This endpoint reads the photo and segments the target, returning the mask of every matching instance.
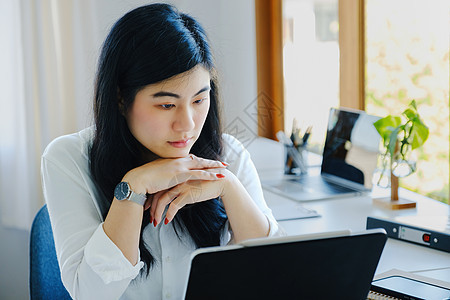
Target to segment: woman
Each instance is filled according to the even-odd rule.
[[[187,276],[190,255],[195,248],[223,245],[257,237],[272,236],[279,233],[279,228],[263,198],[258,176],[248,153],[236,139],[221,132],[218,108],[218,92],[211,51],[204,31],[194,19],[165,4],[154,4],[135,9],[124,16],[114,25],[103,46],[98,66],[94,107],[95,125],[76,134],[61,137],[53,141],[44,152],[42,160],[43,188],[51,219],[63,283],[74,299],[140,299],[181,298]]]

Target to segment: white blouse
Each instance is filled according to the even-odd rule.
[[[93,126],[74,134],[59,137],[48,145],[42,157],[42,177],[43,189],[50,216],[58,259],[63,283],[73,299],[181,299],[184,291],[189,269],[190,255],[196,248],[189,236],[177,237],[172,226],[166,225],[148,226],[144,229],[143,238],[156,261],[147,277],[138,274],[143,265],[142,261],[133,266],[125,257],[120,250],[108,237],[103,230],[102,211],[107,211],[109,207],[101,207],[99,199],[103,197],[91,177],[89,166],[88,148],[91,143],[93,135]],[[269,236],[278,235],[282,232],[265,202],[257,172],[251,160],[250,155],[240,142],[230,135],[224,134],[224,161],[229,163],[228,169],[239,179],[259,208],[269,221],[270,225]],[[227,221],[222,234],[221,245],[225,245],[230,242],[232,234]]]

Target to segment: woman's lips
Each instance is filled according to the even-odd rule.
[[[190,137],[189,139],[176,141],[170,142],[168,142],[170,145],[176,148],[182,148],[186,147],[189,143],[191,139]]]

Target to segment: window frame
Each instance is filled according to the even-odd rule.
[[[282,28],[283,23],[282,14],[282,0],[255,0],[256,45],[257,53],[257,82],[258,104],[258,135],[276,140],[276,132],[284,129],[284,114],[277,114],[284,109],[283,51]],[[365,48],[364,23],[365,17],[364,0],[338,0],[339,22],[340,76],[339,80],[340,92],[340,106],[361,110],[365,110]],[[266,107],[268,101],[259,95],[264,95],[269,98],[270,107]]]

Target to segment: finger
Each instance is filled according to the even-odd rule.
[[[209,181],[221,179],[225,177],[220,170],[222,169],[206,169],[204,170],[191,170],[178,174],[171,179],[167,184],[167,188],[173,188],[173,187],[186,182],[193,180],[209,180]]]
[[[186,198],[181,195],[171,202],[166,213],[166,217],[164,223],[166,225],[171,222],[177,213],[181,208],[185,206],[184,199]]]
[[[190,178],[189,176],[188,180],[216,180],[224,178],[224,174],[216,169],[206,169],[204,170],[193,170],[189,171]]]
[[[161,192],[158,192],[154,194],[150,208],[150,215],[152,220],[154,217],[155,205],[152,205],[157,202],[160,196],[162,195],[163,191],[159,191]]]
[[[153,199],[153,195],[148,195],[147,199],[144,204],[144,211],[150,208],[151,206],[152,201]]]
[[[161,222],[163,213],[167,205],[174,199],[179,195],[179,193],[178,189],[172,189],[167,191],[158,199],[159,200],[155,204],[154,219],[156,222],[157,225]]]
[[[160,191],[155,194],[154,195],[151,203],[150,212],[150,219],[152,222],[155,221],[155,217],[156,205],[161,197],[166,191],[167,190],[162,190],[164,191]],[[154,225],[155,227],[157,223],[154,223]]]
[[[187,204],[192,204],[203,200],[204,196],[203,194],[204,190],[202,185],[206,181],[200,180],[191,180],[179,185],[175,189],[177,190],[172,193],[176,193],[176,197],[169,196],[169,206],[166,213],[166,219],[163,223],[167,224],[172,221],[179,209],[183,207]]]
[[[220,176],[218,177],[217,174],[220,174],[225,176],[225,173],[227,173],[227,170],[222,168],[223,169],[214,168],[210,168],[212,169],[195,170],[190,171],[192,172],[197,171],[202,171],[211,173],[218,178],[224,178],[222,177],[224,176]]]
[[[196,156],[193,154],[188,154],[187,159],[190,163],[190,168],[195,169],[216,168],[224,168],[228,166],[229,165],[225,163],[220,161],[207,159]]]

